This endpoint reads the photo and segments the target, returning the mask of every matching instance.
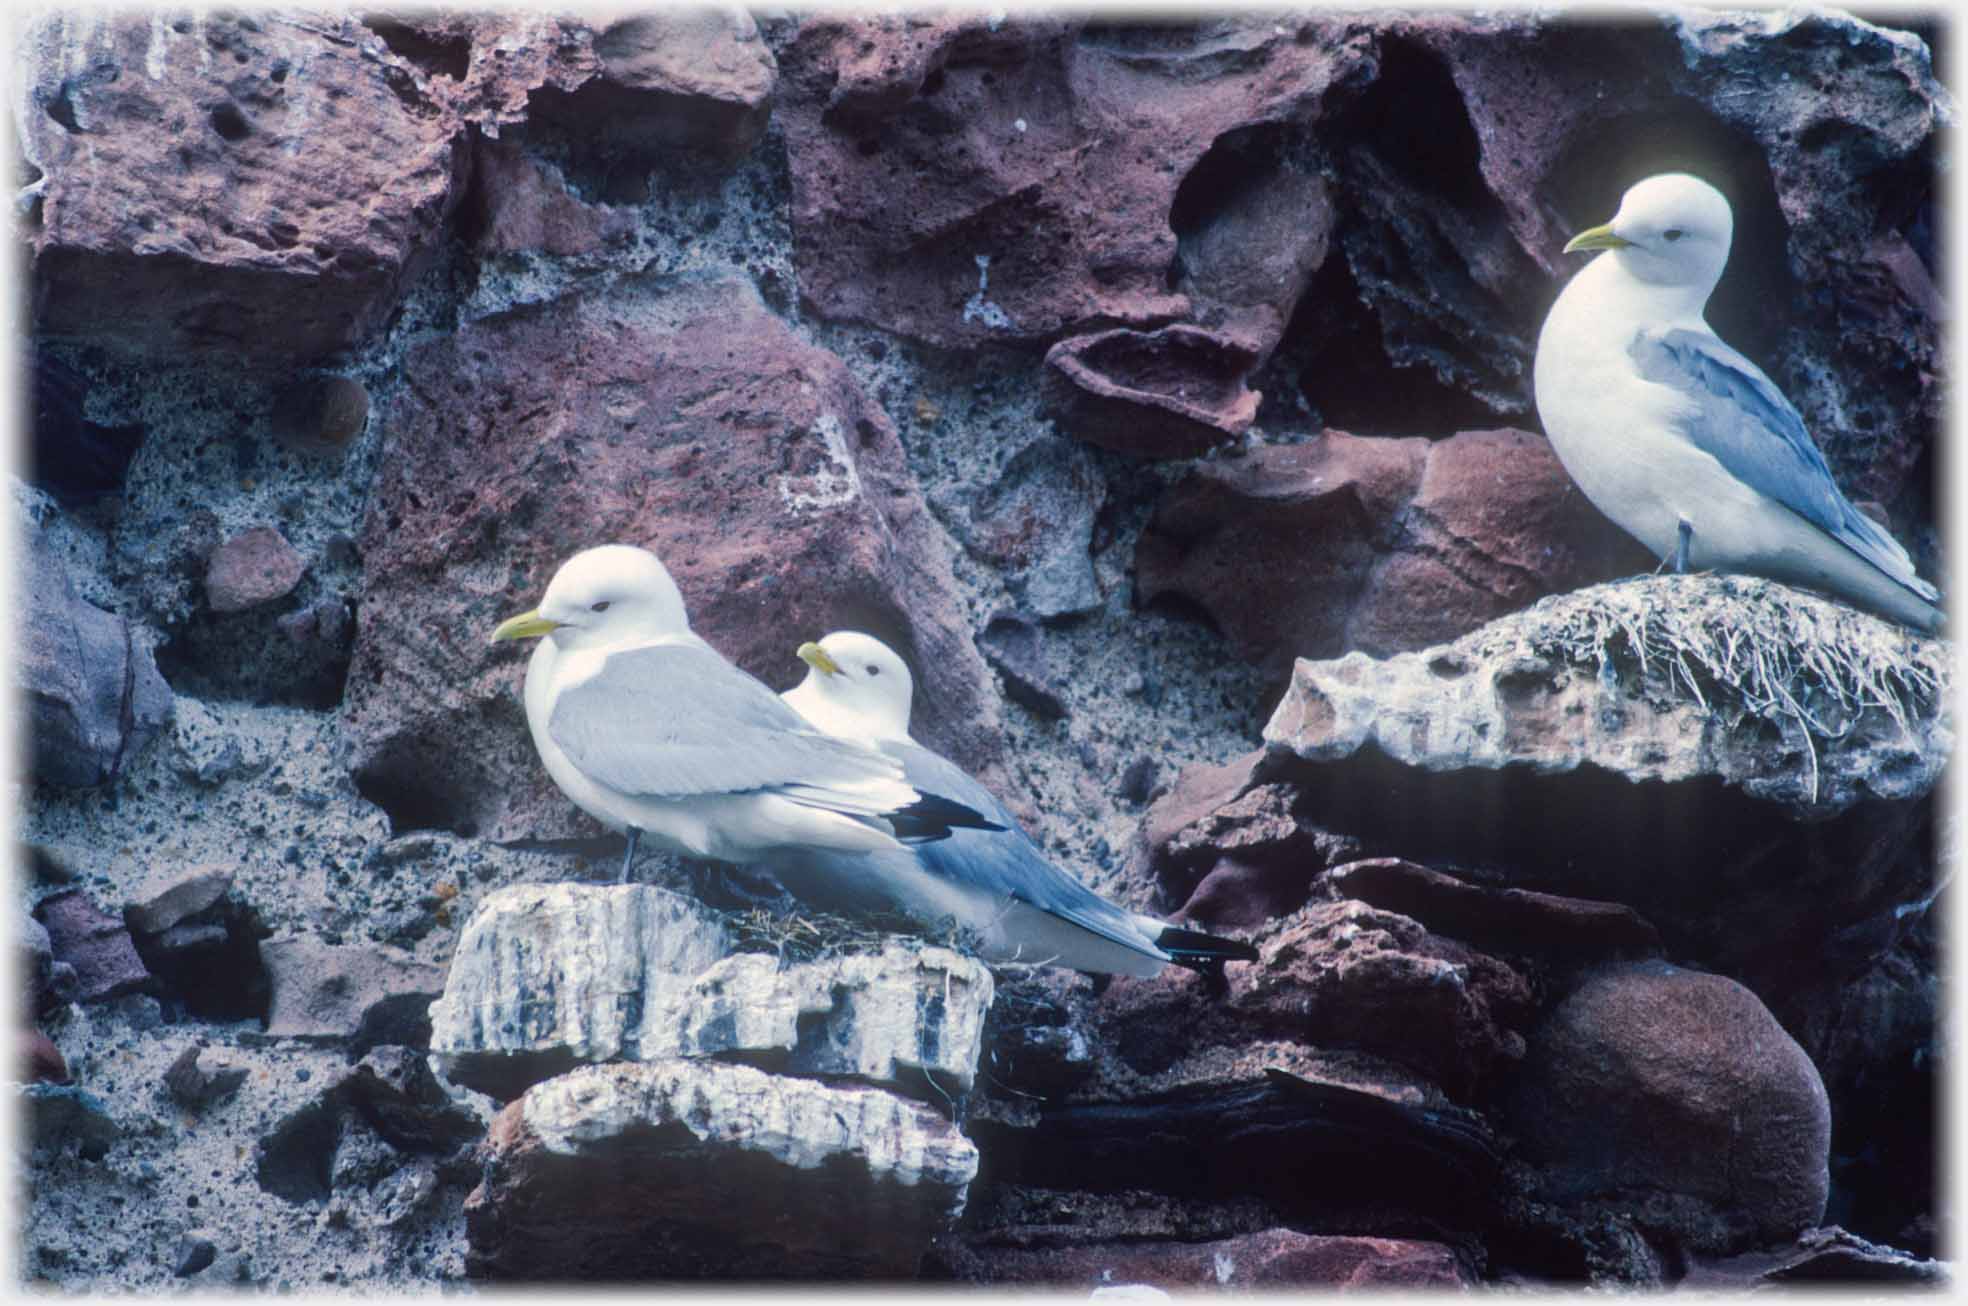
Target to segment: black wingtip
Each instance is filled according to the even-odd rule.
[[[898,840],[907,843],[930,842],[946,838],[956,829],[975,829],[987,831],[1003,831],[1005,827],[989,820],[970,807],[935,794],[924,793],[913,803],[885,814]]]
[[[1169,955],[1171,962],[1201,972],[1218,971],[1226,961],[1257,961],[1260,954],[1252,944],[1170,926],[1165,928],[1156,939],[1157,946]]]

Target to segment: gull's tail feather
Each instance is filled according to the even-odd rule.
[[[930,842],[946,838],[956,829],[974,829],[986,831],[1003,831],[1005,827],[986,818],[971,807],[933,793],[921,793],[915,802],[882,814],[891,826],[896,839],[906,844]]]
[[[1201,972],[1217,971],[1226,961],[1256,961],[1260,954],[1252,944],[1170,926],[1162,929],[1155,939],[1156,945],[1169,956],[1170,962]]]

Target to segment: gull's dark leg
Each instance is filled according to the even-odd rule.
[[[618,878],[618,883],[629,883],[631,869],[637,850],[641,831],[638,827],[628,826],[628,839],[624,858]]]
[[[1674,560],[1674,570],[1676,574],[1686,574],[1688,570],[1688,557],[1691,538],[1693,533],[1691,524],[1683,517],[1678,524],[1678,537]]]

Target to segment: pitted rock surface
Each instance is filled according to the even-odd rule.
[[[52,13],[29,28],[22,42],[23,152],[38,174],[29,232],[29,280],[36,330],[55,336],[102,340],[143,353],[223,352],[235,356],[313,358],[361,344],[379,327],[437,247],[463,181],[462,131],[416,72],[352,19],[189,12],[175,15]]]

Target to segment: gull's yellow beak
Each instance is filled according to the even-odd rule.
[[[805,642],[796,651],[796,656],[816,670],[828,675],[840,674],[840,667],[819,644],[812,642]]]
[[[563,624],[540,616],[537,610],[530,610],[516,615],[501,623],[491,635],[491,641],[496,642],[544,636]]]
[[[1624,248],[1634,243],[1614,234],[1610,222],[1580,232],[1564,246],[1563,252],[1568,254],[1573,252]]]

